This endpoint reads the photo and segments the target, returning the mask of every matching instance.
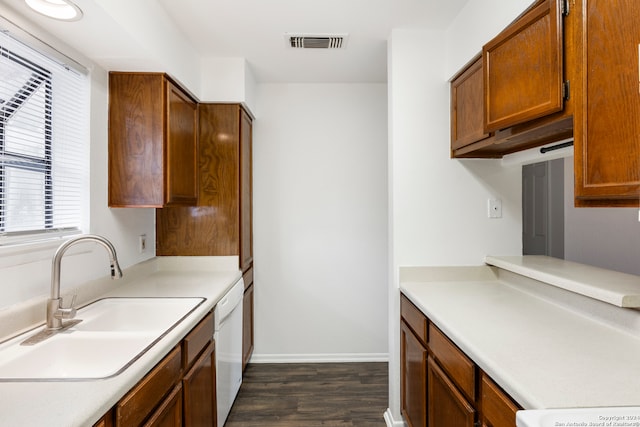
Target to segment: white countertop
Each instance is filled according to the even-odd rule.
[[[485,259],[487,264],[495,266],[545,282],[558,287],[615,305],[619,307],[636,308],[640,307],[640,277],[634,275],[617,272],[564,260],[545,256],[509,256],[503,257],[489,256]]]
[[[640,406],[640,330],[633,334],[623,328],[616,328],[614,322],[603,322],[581,309],[595,303],[585,297],[576,294],[564,295],[565,301],[558,303],[543,293],[536,295],[535,290],[544,288],[548,285],[491,267],[415,267],[401,273],[401,290],[418,307],[470,357],[525,409]],[[632,316],[636,321],[640,314],[637,310],[620,308],[597,302],[614,310],[624,310],[625,322]],[[568,307],[566,300],[576,299],[576,307]]]
[[[91,381],[63,382],[0,382],[0,426],[50,426],[65,427],[93,425],[103,415],[177,344],[206,315],[241,276],[240,271],[233,268],[233,262],[219,262],[218,257],[162,257],[146,263],[143,274],[134,272],[135,279],[126,282],[101,297],[117,296],[130,297],[203,297],[207,299],[176,327],[121,374],[113,378]]]

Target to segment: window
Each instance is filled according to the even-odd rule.
[[[77,232],[82,229],[88,198],[88,84],[85,74],[31,48],[4,30],[0,35],[0,245],[26,241]]]

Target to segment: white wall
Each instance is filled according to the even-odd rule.
[[[423,30],[393,30],[389,44],[389,142],[390,224],[389,349],[390,358],[389,389],[389,410],[385,415],[388,424],[402,425],[400,413],[399,313],[398,270],[400,266],[419,265],[480,265],[487,254],[521,254],[521,167],[504,168],[495,160],[453,160],[449,158],[449,78],[476,54],[481,51],[482,45],[501,30],[529,5],[530,0],[470,0],[446,32]],[[501,198],[503,205],[503,219],[487,219],[487,202],[488,198]]]
[[[251,98],[253,87],[253,76],[245,59],[240,57],[232,57],[228,58],[218,57],[211,57],[202,59],[201,80],[201,91],[199,95],[200,100],[204,102],[234,102],[247,103],[250,107],[255,103]]]
[[[386,84],[258,84],[257,89],[254,129],[254,231],[255,309],[255,349],[252,361],[387,360],[387,196],[386,167],[387,119]]]
[[[121,40],[120,32],[129,36],[125,45],[119,46],[114,58],[100,58],[115,69],[126,71],[134,70],[151,71],[161,71],[169,73],[195,94],[199,94],[201,81],[200,68],[200,58],[197,52],[192,46],[185,35],[176,27],[171,18],[157,0],[96,0],[96,4],[103,9],[102,13],[95,11],[101,17],[97,24],[104,22],[110,16],[110,28],[101,28],[106,34],[102,37],[107,37],[112,31],[114,40]],[[93,18],[89,13],[83,20]],[[132,57],[136,52],[140,52],[138,58]],[[90,3],[85,6],[94,8]],[[126,69],[120,64],[127,64]]]
[[[640,275],[640,226],[638,209],[632,208],[574,208],[574,202],[573,157],[567,157],[565,161],[565,169],[564,173],[565,181],[564,189],[565,199],[565,259],[591,265],[632,274]]]
[[[447,30],[446,38],[447,52],[447,69],[446,74],[448,79],[452,76],[475,55],[482,51],[482,45],[489,41],[532,4],[532,0],[469,0]]]

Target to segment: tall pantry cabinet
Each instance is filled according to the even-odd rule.
[[[245,284],[243,347],[243,361],[245,366],[253,349],[253,276],[252,229],[252,116],[241,104],[199,103],[198,108],[198,127],[199,191],[197,205],[185,207],[167,207],[156,210],[156,255],[164,256],[238,256]]]

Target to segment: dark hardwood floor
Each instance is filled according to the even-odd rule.
[[[242,386],[224,427],[281,427],[350,426],[367,427],[386,426],[382,415],[388,406],[388,370],[387,363],[321,363],[317,364],[248,364]]]

